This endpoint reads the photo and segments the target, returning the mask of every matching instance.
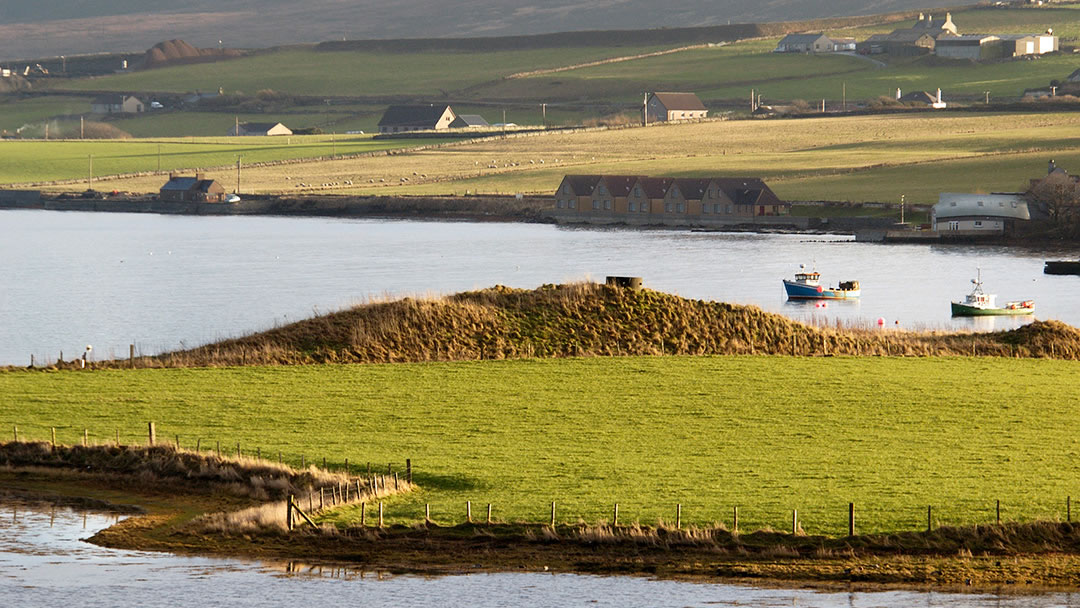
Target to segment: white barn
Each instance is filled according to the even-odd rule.
[[[931,210],[932,229],[939,232],[969,232],[992,234],[1001,234],[1009,230],[1016,221],[1030,221],[1028,205],[1022,194],[1014,193],[980,194],[956,193],[940,193],[938,202]]]

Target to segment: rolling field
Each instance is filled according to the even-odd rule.
[[[156,421],[161,439],[178,435],[184,446],[242,445],[246,452],[282,453],[288,461],[368,463],[401,470],[410,457],[423,492],[389,504],[390,520],[415,522],[430,502],[433,518],[445,524],[463,520],[466,499],[480,510],[491,501],[498,519],[545,521],[553,500],[559,504],[559,521],[601,521],[619,501],[622,522],[672,520],[676,503],[682,503],[684,521],[694,523],[730,522],[731,506],[740,506],[740,529],[790,529],[790,510],[797,508],[807,533],[840,535],[845,531],[847,502],[856,502],[861,532],[915,530],[925,525],[926,505],[933,505],[938,525],[992,522],[995,500],[1000,500],[1004,520],[1063,519],[1065,497],[1077,495],[1080,467],[1075,442],[1078,379],[1075,363],[1041,360],[945,358],[804,358],[745,356],[741,357],[648,357],[504,361],[498,362],[0,374],[0,421],[25,437],[46,440],[55,425],[60,442],[77,443],[86,427],[95,441],[109,441],[117,428],[126,442],[143,438],[147,420]]]
[[[898,201],[901,193],[912,203],[935,202],[941,191],[1014,191],[1025,186],[1027,179],[1042,174],[1050,157],[1068,169],[1080,167],[1080,113],[1004,114],[917,113],[913,114],[755,121],[725,121],[577,133],[551,133],[540,136],[491,140],[390,156],[317,162],[283,167],[250,168],[247,182],[262,192],[308,193],[296,185],[352,180],[356,187],[322,191],[365,194],[551,193],[567,173],[608,173],[681,176],[742,175],[763,176],[781,197],[792,200]],[[160,177],[117,180],[108,184],[121,190],[152,192],[160,187]],[[227,182],[233,177],[231,168],[207,173]],[[73,178],[81,176],[82,160],[75,162]]]
[[[57,141],[30,140],[0,141],[0,184],[86,178],[89,170],[89,156],[93,155],[94,177],[113,174],[230,165],[234,166],[239,155],[248,163],[360,153],[417,146],[416,140],[374,140],[365,135],[321,136],[266,137],[157,139],[81,141],[77,140]],[[144,179],[158,184],[153,190],[160,188],[161,176],[154,176]],[[85,189],[86,183],[70,185],[73,190]],[[109,182],[104,188],[120,186],[121,182]],[[235,183],[235,172],[231,172],[228,184]],[[441,140],[425,140],[423,144],[437,144]]]

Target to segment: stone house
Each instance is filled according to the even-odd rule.
[[[789,34],[782,38],[773,52],[782,53],[823,53],[834,51],[832,40],[823,33],[805,33],[797,34]]]
[[[694,93],[668,92],[655,92],[648,95],[645,105],[647,114],[646,123],[702,119],[707,117],[708,110]]]
[[[136,113],[141,113],[145,111],[145,106],[143,102],[136,97],[132,96],[117,94],[107,94],[99,96],[92,100],[91,105],[91,112],[95,114]]]
[[[608,217],[629,216],[641,218],[647,213],[662,218],[692,218],[722,221],[789,215],[790,205],[780,200],[760,178],[684,178],[633,176],[566,175],[556,192],[556,209],[575,214]]]
[[[198,173],[194,176],[181,176],[171,172],[169,181],[161,187],[159,195],[162,201],[185,202],[198,202],[219,203],[224,201],[225,189],[215,180],[205,178],[204,174]]]

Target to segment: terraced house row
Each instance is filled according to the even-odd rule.
[[[787,217],[790,211],[790,204],[781,201],[761,179],[748,177],[680,178],[615,175],[565,175],[556,193],[556,215],[568,218],[575,215],[596,218],[638,220],[633,223],[670,223],[665,220],[695,219],[727,220],[744,222],[765,218]]]

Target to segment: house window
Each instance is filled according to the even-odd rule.
[[[677,204],[677,212],[681,213],[685,212],[685,204],[681,202]]]
[[[709,212],[709,207],[707,204],[703,204],[702,207],[702,213],[704,214],[708,214]]]
[[[634,212],[637,210],[636,205],[636,203],[632,201],[631,200],[628,204],[628,211],[630,212]]]
[[[956,207],[957,205],[956,201],[951,201],[950,204],[951,207]]]
[[[974,224],[975,227],[981,227],[982,225],[982,221],[975,221]]]
[[[646,213],[650,212],[650,204],[648,203],[642,203],[640,207],[640,211],[644,213]]]
[[[640,197],[642,196],[642,194],[640,186],[636,186],[634,192],[635,196]]]
[[[725,208],[725,213],[730,215],[732,213],[732,209],[731,205],[727,205]],[[719,205],[716,206],[719,207]]]
[[[673,196],[677,197],[679,194],[678,188],[673,186],[671,191],[672,195]]]
[[[612,208],[612,201],[610,200],[605,200],[604,203],[604,209],[609,210]]]
[[[559,208],[563,208],[565,207],[565,203],[564,200],[560,199],[559,199],[557,203],[557,207]]]
[[[576,199],[571,199],[568,204],[569,208],[574,209],[576,208]]]
[[[665,212],[670,213],[673,211],[673,207],[674,207],[673,203],[668,202],[670,203],[665,203]]]
[[[570,194],[570,192],[571,188],[569,184],[565,184],[563,188],[563,192],[566,194]]]
[[[977,201],[977,206],[982,207],[984,206],[984,202],[982,201]]]
[[[600,201],[595,199],[592,202],[592,208],[595,209],[599,209],[600,207]]]
[[[1017,204],[1014,200],[1013,202],[1012,200],[1011,205],[1012,208],[1016,208],[1017,206]]]

